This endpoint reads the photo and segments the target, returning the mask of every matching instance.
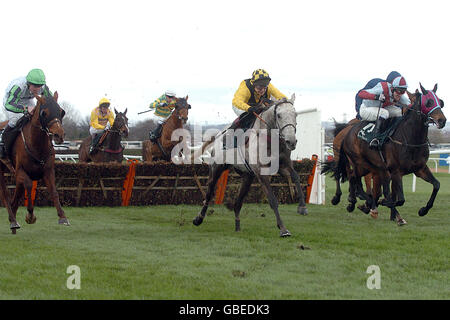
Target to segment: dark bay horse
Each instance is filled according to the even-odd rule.
[[[62,119],[65,113],[57,103],[58,95],[56,91],[53,97],[47,97],[35,96],[37,100],[37,104],[29,118],[23,126],[13,145],[11,152],[11,158],[15,173],[16,186],[12,202],[9,201],[9,195],[7,191],[4,176],[3,166],[0,166],[0,195],[9,215],[10,227],[14,235],[20,226],[16,219],[16,214],[18,209],[19,203],[23,198],[25,189],[30,196],[31,194],[33,180],[43,180],[56,208],[59,219],[58,224],[70,225],[68,220],[61,206],[55,184],[55,175],[54,168],[55,152],[53,147],[52,140],[59,144],[63,143],[64,139],[64,130],[62,126]],[[27,209],[28,213],[25,219],[27,223],[32,224],[36,222],[36,217],[33,211],[33,205],[32,201],[28,201]]]
[[[177,98],[176,100],[175,109],[163,125],[161,135],[158,139],[156,145],[149,140],[143,141],[142,150],[143,161],[148,162],[152,162],[153,160],[160,159],[170,161],[172,149],[181,141],[172,141],[172,133],[177,129],[181,129],[188,120],[188,113],[191,106],[187,101],[188,99],[188,95],[184,98]]]
[[[198,227],[204,220],[208,206],[214,194],[217,181],[225,170],[232,168],[241,176],[242,180],[238,196],[233,206],[235,217],[235,230],[240,232],[240,212],[244,199],[247,194],[254,179],[256,177],[262,188],[276,217],[277,226],[280,230],[280,236],[284,237],[292,235],[286,228],[280,216],[278,209],[278,202],[270,184],[271,176],[277,173],[290,178],[295,184],[299,201],[297,213],[307,215],[307,209],[298,173],[294,170],[290,156],[291,151],[295,149],[297,144],[296,133],[296,112],[294,106],[295,94],[289,100],[285,99],[273,101],[271,106],[260,114],[253,124],[252,128],[245,132],[244,138],[240,145],[230,150],[223,150],[223,141],[215,139],[212,155],[213,159],[210,164],[206,195],[201,211],[192,222]],[[270,154],[270,162],[256,156],[265,150]],[[223,158],[231,159],[231,161],[223,161]],[[227,154],[232,156],[227,158]],[[220,157],[216,157],[219,153]]]
[[[82,141],[79,150],[79,162],[117,162],[121,163],[123,160],[123,152],[124,148],[121,143],[122,137],[127,137],[129,133],[128,122],[128,118],[126,117],[127,109],[122,113],[117,111],[114,107],[115,115],[114,123],[111,128],[104,131],[104,132],[100,139],[97,147],[98,149],[94,154],[88,154],[92,139],[91,135]]]
[[[353,125],[342,141],[340,150],[339,163],[333,163],[328,170],[333,172],[334,177],[345,179],[349,176],[350,188],[349,202],[356,202],[356,196],[366,200],[368,207],[374,211],[380,195],[380,185],[382,185],[384,198],[381,203],[391,209],[391,220],[396,220],[399,225],[407,223],[399,214],[395,206],[401,206],[405,202],[401,176],[412,173],[433,185],[433,192],[426,206],[419,210],[420,217],[426,215],[433,205],[440,186],[439,181],[435,178],[426,164],[429,156],[428,137],[428,124],[433,123],[441,130],[445,125],[446,119],[441,109],[444,105],[443,101],[436,96],[437,85],[431,90],[427,90],[420,85],[422,93],[417,90],[414,95],[410,95],[411,107],[404,108],[406,112],[394,133],[380,151],[370,149],[365,141],[357,138],[357,132],[367,123],[363,122]],[[375,183],[371,195],[363,192],[360,178],[369,173],[373,175]],[[390,194],[389,183],[392,179],[392,194]]]

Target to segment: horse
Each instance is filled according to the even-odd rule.
[[[54,169],[55,153],[52,142],[53,139],[58,145],[64,142],[64,130],[61,122],[66,112],[57,104],[58,94],[56,91],[53,96],[45,97],[34,95],[37,100],[37,104],[32,113],[27,115],[19,121],[25,123],[20,130],[20,137],[17,137],[13,144],[11,151],[11,161],[15,174],[16,186],[13,198],[10,204],[9,194],[6,189],[3,166],[0,166],[0,193],[1,199],[8,212],[10,224],[10,229],[14,235],[20,226],[16,219],[16,214],[18,209],[19,203],[23,198],[25,189],[28,195],[31,195],[33,180],[43,180],[56,208],[59,218],[58,223],[62,225],[70,225],[70,224],[61,206],[55,184],[55,173]],[[25,220],[28,224],[34,224],[36,220],[32,201],[28,201],[27,208],[27,214]]]
[[[126,117],[127,109],[122,113],[117,111],[114,107],[115,115],[114,123],[111,128],[104,131],[99,141],[96,152],[90,154],[89,150],[93,136],[86,137],[81,144],[79,150],[79,162],[117,162],[121,163],[123,160],[123,152],[124,148],[121,143],[122,137],[127,137],[129,133],[128,122],[128,118]]]
[[[223,155],[230,150],[220,150],[223,143],[220,139],[215,139],[216,148],[211,152],[213,159],[209,165],[209,175],[207,185],[207,190],[202,209],[192,222],[198,227],[204,220],[208,206],[214,194],[217,181],[225,170],[232,168],[241,176],[242,180],[239,193],[233,205],[235,216],[235,231],[240,231],[240,212],[244,199],[247,194],[254,179],[256,177],[269,202],[270,206],[274,212],[281,237],[287,237],[292,234],[286,228],[280,216],[278,209],[278,202],[270,184],[271,175],[278,173],[287,178],[291,178],[296,187],[299,203],[297,213],[304,215],[308,214],[298,173],[294,170],[290,156],[291,151],[295,149],[297,144],[296,133],[296,112],[294,107],[295,95],[291,95],[291,99],[276,100],[257,117],[253,125],[245,134],[249,139],[236,148],[232,149],[232,163],[215,161],[216,149]],[[260,158],[255,161],[251,161],[256,154],[266,148],[270,155],[270,162],[263,163]],[[275,164],[275,170],[263,171]],[[275,148],[279,145],[279,151],[273,147],[272,142],[275,142]],[[234,161],[239,158],[244,161]]]
[[[170,161],[172,149],[181,141],[171,141],[172,133],[177,129],[183,128],[183,126],[188,120],[188,113],[192,106],[187,102],[188,96],[184,98],[177,98],[176,100],[175,109],[163,125],[161,135],[157,140],[156,145],[149,140],[144,140],[142,144],[142,151],[143,161],[148,162],[159,159]]]
[[[429,155],[428,140],[427,141],[429,123],[435,123],[440,130],[445,126],[446,119],[441,109],[445,103],[436,96],[437,83],[432,90],[427,90],[420,84],[421,94],[417,89],[414,95],[410,95],[411,106],[404,107],[405,113],[395,132],[389,137],[389,141],[379,151],[369,148],[367,143],[357,138],[358,131],[368,123],[363,122],[353,125],[342,141],[338,163],[332,163],[322,172],[331,171],[335,179],[343,178],[343,182],[349,176],[350,189],[349,201],[355,203],[356,196],[367,201],[366,203],[371,210],[375,210],[380,194],[380,185],[382,185],[385,198],[380,202],[391,209],[391,220],[396,220],[398,225],[403,225],[407,222],[401,217],[396,208],[405,202],[402,183],[402,176],[407,174],[412,173],[433,185],[433,191],[426,206],[419,209],[419,216],[425,216],[433,205],[440,186],[439,181],[435,178],[426,164]],[[370,172],[376,180],[371,195],[363,192],[360,178]],[[392,194],[389,194],[389,184],[392,180]]]

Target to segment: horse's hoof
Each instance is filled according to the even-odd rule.
[[[364,205],[360,205],[356,207],[364,213],[367,214],[371,211],[370,210],[364,203]]]
[[[59,219],[58,224],[68,226],[70,226],[70,224],[67,218],[61,218],[63,219]]]
[[[280,237],[287,237],[291,236],[291,233],[286,229],[285,231],[281,231],[280,233]]]
[[[425,208],[427,207],[423,207],[419,210],[418,215],[421,216],[425,216],[428,212],[429,211]]]
[[[335,196],[336,197],[333,197],[331,201],[332,205],[336,205],[340,202],[340,198]]]
[[[402,226],[407,224],[406,220],[402,219],[400,219],[397,221],[397,225],[400,226]]]
[[[371,210],[373,209],[370,210],[370,215],[373,219],[377,219],[378,217],[378,210],[376,209]]]
[[[355,204],[354,203],[350,203],[352,204],[349,204],[346,208],[348,212],[353,212],[355,208]]]
[[[303,215],[308,215],[308,212],[306,207],[298,207],[298,211],[297,209],[298,214]]]
[[[194,217],[193,224],[196,226],[198,226],[202,224],[203,220],[202,218],[196,217],[195,219]]]
[[[14,222],[10,224],[10,229],[13,230],[20,229],[21,227],[19,223],[18,222]]]
[[[27,214],[25,218],[26,223],[30,224],[34,224],[35,223],[37,218],[36,217],[35,215],[30,216],[30,215]]]

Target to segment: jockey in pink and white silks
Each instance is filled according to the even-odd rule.
[[[358,94],[359,98],[363,99],[359,112],[362,120],[371,121],[376,121],[374,134],[378,134],[386,119],[396,117],[402,117],[402,111],[401,107],[395,105],[396,102],[407,106],[411,104],[409,98],[405,95],[404,95],[408,86],[404,77],[400,76],[392,80],[392,84],[386,81],[382,81],[378,83],[371,89],[361,90]],[[378,139],[374,139],[370,142],[370,146],[377,147],[379,143]]]

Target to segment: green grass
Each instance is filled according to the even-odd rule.
[[[72,224],[70,227],[58,226],[55,208],[36,207],[37,222],[34,226],[24,223],[25,208],[19,208],[18,220],[22,227],[15,236],[10,233],[6,213],[3,208],[0,230],[0,299],[450,299],[450,236],[450,174],[435,174],[442,184],[434,206],[426,217],[418,217],[417,212],[427,202],[432,186],[418,179],[417,192],[411,193],[411,176],[403,178],[406,202],[399,212],[409,223],[401,228],[390,221],[387,209],[383,207],[376,221],[356,209],[352,214],[345,211],[347,192],[338,206],[329,205],[335,184],[327,177],[328,187],[325,206],[308,205],[309,216],[298,216],[295,205],[280,205],[280,211],[285,224],[292,234],[291,238],[280,238],[273,213],[267,204],[244,204],[241,216],[241,232],[234,232],[234,214],[218,205],[199,228],[192,225],[192,220],[201,206],[167,206],[96,208],[64,208]],[[381,272],[381,289],[369,290],[365,284],[369,276],[366,272],[369,265],[379,265]],[[69,265],[78,265],[81,271],[81,290],[69,290],[66,286]],[[311,250],[300,250],[300,244],[307,246]]]

